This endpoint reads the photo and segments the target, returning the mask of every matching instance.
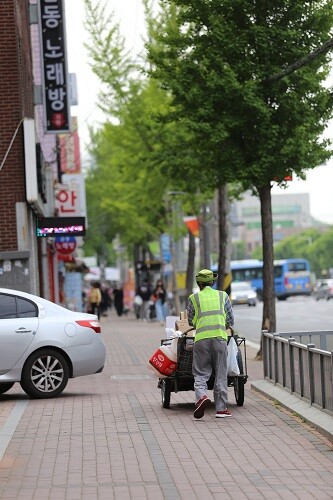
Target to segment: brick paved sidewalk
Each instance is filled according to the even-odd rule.
[[[170,410],[162,408],[157,380],[147,368],[147,361],[164,336],[164,329],[157,323],[141,323],[132,316],[117,318],[113,311],[108,318],[102,318],[103,335],[108,351],[107,363],[102,374],[70,380],[65,392],[58,398],[50,400],[28,400],[18,387],[1,397],[4,413],[0,413],[0,426],[14,405],[24,401],[28,403],[0,463],[0,499],[120,499],[152,499],[156,500],[199,499],[333,499],[333,449],[327,441],[281,408],[251,390],[251,381],[262,378],[262,364],[253,360],[256,351],[247,348],[249,379],[245,387],[245,405],[237,408],[231,387],[229,405],[234,417],[229,419],[215,419],[214,407],[209,408],[202,420],[193,419],[194,391],[172,393]]]

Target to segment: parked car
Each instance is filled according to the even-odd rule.
[[[313,296],[315,300],[323,299],[328,300],[332,298],[333,298],[333,279],[327,279],[317,283],[313,289]]]
[[[20,382],[22,389],[30,396],[34,398],[48,398],[58,396],[65,389],[69,378],[99,373],[103,370],[106,354],[106,350],[100,334],[101,328],[97,316],[85,313],[71,311],[42,298],[28,293],[2,288],[0,289],[0,394],[7,392],[16,382]]]
[[[249,306],[256,306],[257,302],[257,294],[255,290],[250,283],[246,282],[231,282],[231,297],[232,305],[242,304],[246,304]]]

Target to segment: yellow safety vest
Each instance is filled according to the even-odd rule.
[[[193,324],[196,330],[195,341],[203,340],[203,339],[215,337],[220,337],[227,340],[226,323],[226,315],[224,305],[225,304],[226,292],[215,290],[208,286],[206,286],[203,290],[189,297],[193,305],[195,313],[193,320]]]

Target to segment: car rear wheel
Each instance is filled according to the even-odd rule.
[[[24,391],[32,398],[49,398],[58,396],[66,387],[69,377],[69,371],[68,364],[64,356],[56,350],[50,349],[43,349],[32,354],[25,363],[22,373],[21,386]]]
[[[0,394],[4,394],[5,393],[12,388],[15,382],[9,382],[5,383],[1,383],[0,386]]]

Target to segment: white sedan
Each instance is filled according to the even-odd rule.
[[[243,304],[247,304],[249,306],[256,306],[257,302],[257,294],[255,290],[250,283],[246,282],[231,282],[231,299],[233,305]]]
[[[32,398],[48,398],[58,396],[65,388],[69,378],[99,373],[103,370],[106,354],[106,350],[100,334],[101,330],[97,316],[85,313],[71,311],[42,298],[27,293],[4,288],[0,288],[0,394],[7,392],[16,382],[20,382],[22,388]]]

